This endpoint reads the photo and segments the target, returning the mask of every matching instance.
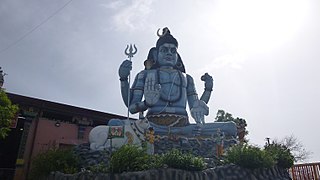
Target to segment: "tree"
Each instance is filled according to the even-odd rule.
[[[294,157],[291,151],[285,146],[281,144],[277,143],[273,141],[271,144],[269,143],[266,144],[264,148],[266,152],[270,154],[276,161],[277,166],[287,169],[293,166],[294,162]]]
[[[217,122],[224,122],[225,120],[225,111],[223,110],[218,110],[215,120]]]
[[[246,127],[247,125],[245,119],[237,117],[235,119],[232,114],[229,113],[224,111],[225,110],[218,110],[217,114],[215,118],[215,122],[225,122],[232,121],[236,123],[237,124],[244,123],[245,125]]]
[[[12,121],[16,114],[18,110],[18,106],[17,105],[13,105],[10,100],[7,96],[3,89],[0,88],[0,139],[4,139],[8,134],[10,130],[10,128]]]
[[[215,122],[226,122],[231,121],[235,122],[236,125],[238,130],[238,135],[240,142],[247,141],[244,137],[248,134],[248,131],[246,130],[247,124],[245,119],[237,117],[235,119],[230,113],[226,112],[223,110],[218,110],[215,120]]]
[[[291,136],[286,136],[280,140],[276,139],[273,141],[276,143],[281,144],[288,148],[294,157],[294,161],[297,162],[301,162],[306,160],[309,159],[312,153],[311,151],[306,150],[304,146],[301,141],[300,141],[293,135],[289,135]]]

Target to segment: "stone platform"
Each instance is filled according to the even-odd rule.
[[[187,171],[178,169],[168,168],[156,169],[152,169],[144,171],[132,172],[124,172],[120,174],[96,174],[88,172],[82,172],[74,174],[65,174],[58,172],[51,173],[47,179],[50,180],[85,180],[89,179],[118,180],[150,180],[148,179],[157,180],[216,180],[226,179],[231,180],[289,180],[291,179],[287,170],[275,167],[266,169],[257,169],[253,170],[242,168],[238,166],[234,165],[225,165],[212,168],[201,171]]]

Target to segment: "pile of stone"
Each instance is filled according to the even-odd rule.
[[[216,163],[218,160],[216,157],[216,144],[213,138],[209,138],[189,137],[189,138],[182,136],[161,136],[163,137],[157,138],[154,144],[154,150],[155,154],[165,154],[173,149],[177,149],[185,153],[190,153],[196,156],[204,157],[208,168],[215,167]],[[92,166],[99,164],[103,164],[108,165],[110,157],[110,150],[98,151],[94,151],[90,149],[90,144],[87,143],[79,145],[74,148],[74,154],[79,158],[80,162],[80,166],[84,168]],[[232,145],[238,142],[230,140],[224,142],[224,148],[227,149]]]
[[[196,156],[200,156],[206,158],[211,158],[215,156],[216,154],[216,143],[214,139],[212,138],[190,137],[191,138],[180,136],[182,137],[172,136],[162,136],[155,141],[154,145],[155,153],[158,154],[163,154],[175,148],[176,149],[180,150],[184,153],[191,153],[195,155]],[[224,149],[227,149],[232,145],[236,144],[238,142],[235,140],[228,140],[224,141]]]
[[[235,179],[262,180],[275,179],[284,180],[291,179],[288,172],[284,169],[278,168],[276,167],[251,170],[230,164],[231,165],[217,166],[220,164],[215,155],[215,143],[213,139],[207,138],[197,138],[193,137],[189,138],[183,137],[163,136],[155,141],[155,153],[160,154],[166,153],[174,148],[181,150],[182,152],[191,153],[195,155],[204,157],[204,159],[207,165],[207,169],[200,171],[187,171],[179,169],[166,168],[158,169],[152,169],[142,172],[124,172],[120,174],[111,174],[93,173],[89,171],[85,171],[70,175],[57,172],[52,173],[48,178],[52,180],[65,179],[65,180],[98,179],[177,179],[192,179],[196,180],[207,179]],[[103,163],[107,166],[110,158],[110,154],[108,150],[100,151],[92,151],[89,144],[82,144],[74,148],[75,155],[80,158],[81,167],[85,169],[88,167]],[[224,145],[226,149],[235,142],[232,141],[227,141]]]
[[[90,144],[88,143],[84,144],[82,144],[75,147],[73,151],[75,155],[79,158],[80,164],[80,166],[84,168],[92,166],[103,163],[107,165],[109,163],[110,155],[109,151],[108,150],[100,151],[94,151],[90,149]]]

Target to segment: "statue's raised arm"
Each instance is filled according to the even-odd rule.
[[[198,98],[193,79],[190,75],[186,74],[184,65],[180,56],[177,51],[178,47],[178,42],[171,34],[168,28],[164,28],[162,34],[158,33],[159,38],[157,41],[156,46],[150,49],[147,60],[145,62],[145,69],[137,74],[130,90],[130,97],[128,87],[129,89],[128,77],[132,68],[132,65],[131,61],[125,60],[120,66],[119,73],[121,84],[121,91],[123,100],[131,113],[137,113],[147,110],[147,114],[146,117],[149,121],[159,125],[172,126],[185,126],[189,124],[188,115],[186,108],[186,103],[188,102],[192,116],[197,123],[204,123],[204,116],[209,114],[209,108],[207,104],[210,98],[213,85],[212,77],[207,73],[200,78],[205,82],[205,90],[200,99]],[[128,95],[130,98],[128,104]]]
[[[120,78],[121,86],[121,92],[123,100],[126,106],[128,107],[128,96],[129,90],[128,92],[129,85],[128,78],[132,69],[132,61],[126,60],[124,61],[123,61],[119,68],[118,73]]]

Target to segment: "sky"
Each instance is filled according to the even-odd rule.
[[[137,45],[138,51],[133,58],[132,77],[144,68],[143,63],[150,48],[154,47],[158,38],[156,32],[158,28],[168,27],[179,43],[178,51],[185,65],[187,73],[194,78],[198,94],[202,94],[204,85],[200,78],[206,71],[214,78],[214,90],[209,103],[210,113],[205,122],[213,122],[218,110],[222,109],[234,116],[246,119],[249,133],[249,142],[262,147],[265,143],[265,138],[280,139],[286,136],[293,135],[301,141],[307,150],[314,152],[308,162],[320,162],[319,126],[320,92],[320,1],[316,0],[203,0],[199,1],[195,0],[89,0],[0,0],[0,67],[6,72],[4,87],[8,92],[70,105],[126,116],[127,110],[121,98],[118,70],[120,63],[127,58],[123,51],[129,43]]]

